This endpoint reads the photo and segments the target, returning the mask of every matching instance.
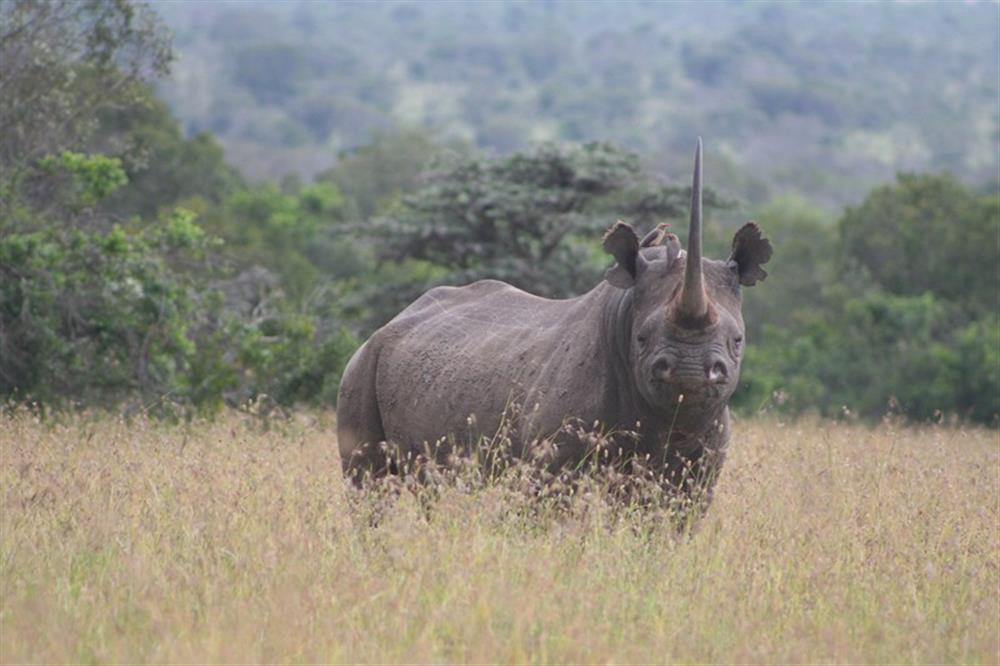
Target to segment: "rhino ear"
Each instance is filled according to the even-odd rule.
[[[738,271],[740,284],[747,286],[752,286],[766,278],[767,273],[761,266],[769,261],[772,255],[772,247],[770,241],[763,237],[760,227],[755,222],[749,222],[737,231],[733,239],[732,251],[729,261],[734,264],[734,268]]]
[[[605,233],[603,240],[603,249],[613,256],[617,263],[605,273],[605,279],[614,286],[625,289],[633,285],[642,260],[639,254],[640,243],[637,235],[631,226],[619,220]]]

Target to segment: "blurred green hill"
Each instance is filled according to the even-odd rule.
[[[873,185],[891,180],[897,171],[949,170],[970,183],[988,182],[997,173],[997,5],[989,2],[891,3],[634,3],[616,2],[451,3],[183,2],[155,5],[175,33],[176,66],[161,90],[188,132],[212,131],[225,147],[228,159],[252,179],[276,179],[293,172],[307,178],[332,165],[340,152],[369,142],[373,132],[401,126],[432,128],[446,139],[460,139],[493,153],[505,154],[540,141],[609,141],[640,153],[656,173],[674,177],[686,173],[690,142],[703,134],[712,146],[716,185],[745,201],[759,204],[775,194],[798,192],[830,210],[859,200]]]

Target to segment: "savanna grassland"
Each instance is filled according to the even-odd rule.
[[[0,568],[0,662],[8,663],[515,662],[997,663],[1000,659],[1000,585],[998,529],[1000,446],[996,430],[954,427],[855,426],[813,421],[742,420],[736,426],[732,452],[709,514],[690,538],[582,496],[568,512],[524,511],[524,500],[501,485],[468,492],[459,486],[442,489],[428,512],[405,492],[374,529],[354,522],[341,477],[332,415],[318,414],[264,427],[252,417],[231,413],[213,422],[173,425],[152,420],[89,416],[44,422],[23,411],[0,419],[2,526]]]

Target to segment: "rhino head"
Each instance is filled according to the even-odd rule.
[[[722,261],[702,257],[702,145],[699,137],[695,158],[687,252],[681,249],[679,239],[662,225],[640,241],[632,227],[619,221],[605,235],[603,248],[617,260],[605,277],[609,283],[627,292],[623,301],[628,303],[628,353],[630,368],[638,392],[654,413],[673,415],[678,431],[699,432],[726,406],[738,383],[745,341],[741,289],[764,279],[767,275],[761,266],[769,260],[773,249],[754,222],[747,223],[734,235],[730,257]]]

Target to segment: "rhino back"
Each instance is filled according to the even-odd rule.
[[[514,403],[520,408],[520,429],[538,434],[556,429],[567,415],[591,419],[599,408],[602,369],[593,310],[582,298],[556,301],[533,296],[499,281],[482,281],[463,287],[439,287],[426,293],[372,337],[379,353],[375,381],[376,393],[386,438],[407,448],[417,448],[451,434],[460,442],[495,433],[504,412]]]

